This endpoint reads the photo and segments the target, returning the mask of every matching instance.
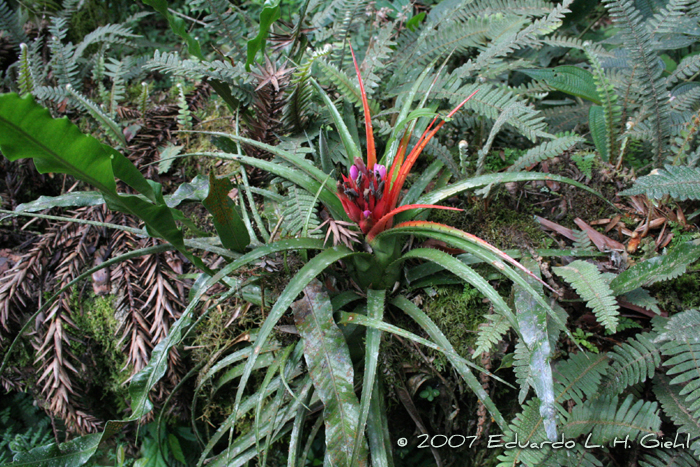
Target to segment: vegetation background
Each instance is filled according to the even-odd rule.
[[[0,464],[14,466],[484,466],[697,466],[700,461],[700,167],[700,3],[688,0],[424,0],[176,1],[0,0],[0,337]],[[552,441],[575,440],[574,447],[555,449]],[[494,438],[505,446],[486,448]]]

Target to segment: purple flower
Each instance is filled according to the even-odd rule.
[[[356,180],[358,176],[359,172],[358,168],[354,165],[352,165],[350,169],[350,177],[352,180]]]

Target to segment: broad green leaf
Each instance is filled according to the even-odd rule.
[[[422,12],[414,16],[406,22],[406,26],[409,30],[414,31],[418,28],[419,24],[423,21],[426,16],[426,12]]]
[[[353,388],[353,367],[348,347],[342,333],[335,323],[331,302],[320,281],[314,279],[304,289],[304,297],[292,304],[296,327],[304,342],[304,356],[316,391],[324,406],[324,413],[326,448],[326,456],[331,459],[332,465],[343,466],[367,466],[367,450],[360,421],[360,407]],[[355,462],[351,463],[356,436],[361,437]]]
[[[15,209],[16,212],[35,212],[56,207],[75,207],[90,206],[104,204],[104,199],[100,192],[88,191],[86,192],[72,192],[57,196],[41,196],[36,200],[18,205]]]
[[[165,239],[201,269],[208,270],[201,260],[186,250],[182,233],[177,226],[171,210],[164,202],[159,184],[146,180],[136,167],[122,154],[92,137],[81,133],[78,127],[66,118],[53,119],[47,110],[35,103],[31,95],[21,99],[17,94],[0,94],[0,147],[5,157],[12,161],[24,158],[32,158],[39,173],[66,173],[97,188],[102,194],[109,208],[133,215],[145,222],[149,235]],[[134,195],[121,195],[116,191],[116,177],[142,194],[145,198]]]
[[[535,79],[543,81],[550,87],[556,90],[591,101],[595,104],[601,104],[593,74],[588,71],[578,67],[569,65],[565,65],[549,69],[524,69],[518,70]]]
[[[454,358],[458,355],[449,341],[431,319],[421,310],[404,296],[398,296],[391,302],[405,312],[422,327],[425,332],[439,345],[446,350],[444,354],[470,388],[489,411],[489,412],[501,429],[505,429],[508,425],[502,415],[490,397],[473,374],[462,358]]]
[[[637,263],[617,276],[610,282],[610,287],[616,295],[621,295],[643,286],[651,285],[656,282],[672,279],[686,272],[687,266],[700,259],[700,246],[692,242],[688,242],[675,247],[668,254]]]
[[[167,205],[173,208],[185,201],[203,201],[206,197],[209,191],[209,182],[207,178],[198,174],[195,178],[188,182],[181,184],[172,195],[167,195],[164,197]]]
[[[361,458],[365,443],[364,429],[368,419],[376,380],[379,357],[379,351],[381,340],[381,331],[373,328],[366,329],[365,348],[365,361],[361,399],[359,410],[359,419],[358,428],[355,433],[353,446],[352,456],[350,465],[356,465],[355,462],[359,456]],[[382,321],[384,312],[386,291],[381,290],[367,289],[367,313],[370,318]]]
[[[257,36],[247,42],[247,50],[246,71],[250,71],[250,67],[255,61],[255,57],[260,50],[264,51],[266,39],[269,33],[270,28],[275,21],[280,18],[280,0],[265,0],[262,10],[259,16],[259,30]]]
[[[606,127],[603,108],[596,105],[590,106],[589,115],[589,127],[593,141],[603,161],[608,161],[609,157],[607,146]]]
[[[530,354],[530,375],[531,383],[540,402],[540,414],[542,418],[547,436],[550,441],[555,441],[557,437],[556,420],[557,415],[553,385],[552,369],[550,363],[552,352],[548,330],[547,317],[547,312],[529,293],[516,284],[514,288],[514,302],[516,309],[518,325],[522,339]],[[543,292],[541,284],[525,274],[524,278],[536,291]],[[534,260],[528,258],[523,261],[524,266],[531,270],[539,271],[539,266]],[[558,328],[556,332],[558,336]]]
[[[101,440],[101,434],[93,434],[86,436],[80,437],[59,445],[58,446],[54,443],[35,448],[27,452],[20,452],[15,455],[14,462],[7,464],[2,464],[8,467],[42,467],[46,466],[57,467],[76,467],[85,464],[95,452]]]
[[[203,201],[203,204],[213,217],[213,222],[223,246],[237,252],[243,252],[251,240],[245,225],[236,210],[233,200],[228,196],[233,187],[229,179],[225,177],[221,178],[217,178],[212,170],[209,177],[209,192],[207,196]]]
[[[612,291],[595,265],[581,260],[577,260],[566,266],[556,267],[552,270],[571,284],[581,298],[586,301],[587,306],[591,309],[600,323],[605,326],[608,331],[615,334],[618,322],[619,308]]]

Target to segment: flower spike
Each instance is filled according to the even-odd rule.
[[[372,170],[376,162],[376,152],[371,119],[370,111],[364,86],[354,52],[352,46],[349,47],[353,58],[353,61],[358,79],[360,88],[364,111],[366,132],[367,154],[367,169]]]

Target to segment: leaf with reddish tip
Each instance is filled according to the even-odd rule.
[[[429,208],[458,211],[462,211],[462,209],[437,205],[414,204],[412,205],[405,205],[394,209],[382,217],[371,229],[367,236],[367,241],[372,241],[377,234],[385,230],[387,224],[392,220],[394,216],[402,212],[413,209],[420,209]]]
[[[352,57],[359,83],[363,105],[364,110],[366,134],[367,154],[367,167],[370,171],[376,163],[376,152],[371,119],[370,111],[363,82],[355,56],[354,51],[350,45]]]

